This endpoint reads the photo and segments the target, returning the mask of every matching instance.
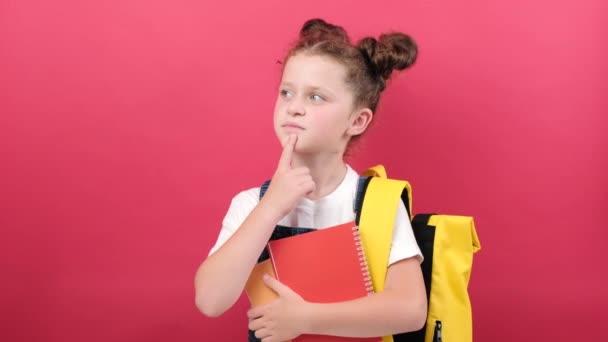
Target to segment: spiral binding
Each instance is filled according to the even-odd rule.
[[[357,247],[357,253],[358,255],[362,273],[364,277],[364,283],[366,290],[368,296],[373,295],[374,291],[373,285],[366,258],[364,253],[362,244],[359,229],[358,231],[358,226],[353,226],[352,229],[356,247]]]

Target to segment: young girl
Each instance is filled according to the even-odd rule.
[[[358,175],[343,159],[349,144],[365,132],[373,118],[382,92],[393,69],[403,70],[414,63],[417,51],[416,44],[409,36],[399,33],[381,35],[379,39],[365,38],[356,45],[352,45],[344,29],[314,18],[303,25],[299,39],[286,56],[274,112],[274,129],[283,149],[269,187],[260,200],[260,188],[247,189],[234,197],[226,215],[217,242],[199,268],[195,277],[196,305],[204,315],[217,317],[229,309],[240,296],[251,271],[260,258],[269,239],[278,237],[275,229],[288,227],[291,235],[355,220],[353,208]],[[421,329],[426,319],[426,294],[420,267],[422,256],[414,237],[405,207],[400,203],[394,230],[384,291],[356,300],[332,303],[309,303],[276,279],[266,279],[266,284],[280,295],[278,299],[269,304],[249,310],[249,341],[279,342],[291,339],[303,334],[312,334],[357,337],[382,336]]]

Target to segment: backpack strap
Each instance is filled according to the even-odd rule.
[[[383,165],[377,165],[367,169],[362,175],[368,177],[371,176],[383,178],[388,178],[387,175],[386,171]]]
[[[360,177],[357,191],[356,208],[359,230],[375,292],[379,292],[384,289],[393,232],[399,201],[405,199],[404,203],[406,208],[411,207],[411,187],[407,181],[388,179],[382,166],[378,166],[365,172],[364,175],[375,175],[377,176]],[[411,219],[411,210],[408,211]]]
[[[410,183],[404,180],[405,184],[404,190],[401,195],[401,198],[408,213],[410,220],[413,220],[414,216],[412,210],[412,189]],[[386,171],[383,165],[376,165],[366,170],[362,175],[362,177],[376,177],[386,179],[388,179]],[[360,182],[359,188],[365,189]],[[360,210],[354,210],[359,213],[360,213]],[[361,209],[360,206],[355,208]],[[365,191],[363,189],[363,194]],[[359,193],[356,195],[359,196]]]

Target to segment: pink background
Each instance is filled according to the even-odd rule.
[[[214,242],[230,200],[239,190],[256,186],[272,175],[280,150],[271,126],[280,59],[305,19],[319,16],[345,27],[355,39],[389,30],[402,30],[414,36],[421,47],[417,66],[395,78],[386,92],[375,123],[351,164],[358,170],[383,162],[392,177],[408,179],[414,186],[414,213],[435,212],[474,216],[483,248],[476,256],[470,288],[476,341],[584,341],[603,336],[607,302],[605,254],[608,228],[599,223],[608,206],[608,117],[608,4],[601,0],[557,1],[376,1],[369,3],[346,1],[221,1],[211,4],[199,1],[19,1],[0,2],[0,309],[2,341],[245,341],[246,332],[246,297],[220,319],[205,318],[194,306],[193,275]]]

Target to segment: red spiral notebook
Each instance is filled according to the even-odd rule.
[[[347,223],[269,242],[268,249],[276,277],[307,301],[318,303],[326,303],[346,301],[374,294],[369,273],[362,248],[358,229],[354,221]],[[381,341],[381,337],[367,338],[356,338],[316,335],[301,335],[292,342],[328,342]]]

